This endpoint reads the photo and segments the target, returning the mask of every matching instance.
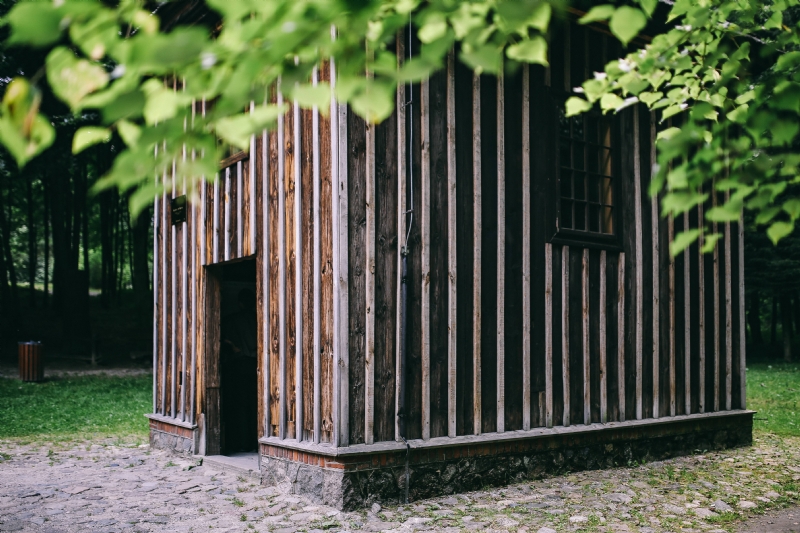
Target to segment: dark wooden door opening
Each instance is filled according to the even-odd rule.
[[[220,430],[220,450],[222,454],[255,451],[257,447],[257,374],[258,334],[256,287],[256,260],[253,258],[221,265],[219,284],[219,340]]]

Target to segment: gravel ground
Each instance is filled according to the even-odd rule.
[[[592,471],[489,490],[428,500],[397,507],[375,505],[363,512],[341,513],[331,508],[314,505],[295,495],[281,494],[272,488],[255,485],[251,480],[220,472],[143,447],[121,447],[118,442],[70,444],[62,448],[0,440],[0,531],[71,532],[227,531],[232,532],[376,532],[388,530],[398,533],[426,530],[453,533],[458,531],[554,533],[564,531],[632,532],[670,532],[795,531],[777,528],[781,519],[789,529],[797,522],[800,484],[800,439],[781,439],[761,435],[752,447],[601,471]]]

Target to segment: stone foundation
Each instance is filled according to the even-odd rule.
[[[166,450],[174,452],[180,455],[191,456],[197,454],[199,431],[195,428],[191,428],[183,427],[163,421],[157,420],[150,418],[150,446],[153,448]]]
[[[582,470],[617,467],[713,450],[751,445],[753,411],[729,412],[617,423],[534,430],[409,442],[408,451],[402,443],[381,443],[340,448],[268,439],[261,440],[261,466],[264,484],[277,486],[287,492],[302,494],[319,503],[347,510],[369,506],[374,502],[401,503],[405,494],[406,460],[408,460],[409,501],[509,484]]]

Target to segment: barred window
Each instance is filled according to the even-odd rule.
[[[563,110],[560,117],[559,148],[560,159],[559,178],[560,200],[560,229],[569,229],[578,231],[614,235],[614,215],[613,162],[614,152],[611,120],[607,117],[597,114],[586,114],[567,118]]]
[[[612,114],[604,115],[596,109],[574,117],[566,117],[564,106],[566,99],[574,94],[573,89],[603,70],[607,62],[622,53],[611,36],[595,28],[567,23],[558,29],[551,47],[556,55],[551,64],[552,86],[558,107],[558,132],[554,132],[557,139],[557,174],[556,237],[561,240],[591,241],[612,244],[619,239],[618,174],[621,166],[618,137],[618,117]]]

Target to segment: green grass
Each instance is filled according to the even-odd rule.
[[[760,363],[747,365],[747,407],[758,412],[755,416],[754,430],[768,432],[783,436],[800,436],[800,363]]]
[[[25,383],[16,379],[0,378],[0,438],[11,438],[34,441],[57,437],[61,440],[82,440],[100,437],[133,438],[143,441],[147,440],[148,424],[144,414],[152,410],[152,376],[116,377],[96,375],[56,378],[50,379],[42,383]]]

